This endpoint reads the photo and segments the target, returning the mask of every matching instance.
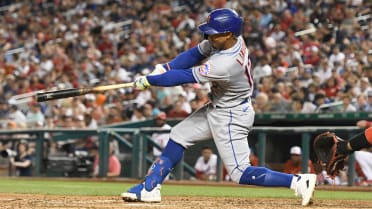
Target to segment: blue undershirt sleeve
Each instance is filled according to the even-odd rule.
[[[176,57],[168,63],[165,66],[169,69],[167,70],[174,69],[187,69],[192,67],[200,63],[205,57],[206,56],[202,55],[197,46],[194,47],[186,51],[181,53]]]
[[[197,83],[196,79],[194,77],[191,69],[179,69],[175,70],[171,70],[159,75],[147,76],[146,77],[149,83],[154,86],[163,86],[167,87],[171,86],[175,86],[188,83]]]

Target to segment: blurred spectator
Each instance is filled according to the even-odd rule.
[[[119,160],[115,154],[115,150],[114,145],[113,143],[110,143],[109,150],[108,168],[107,173],[107,177],[116,177],[120,176],[121,168],[121,164]],[[94,160],[93,171],[93,176],[95,177],[99,175],[99,158],[98,149],[97,147],[93,147],[92,151],[94,156],[95,156]]]
[[[256,113],[263,113],[268,112],[269,106],[269,99],[266,93],[262,92],[261,92],[256,95],[253,105],[254,108]]]
[[[357,93],[367,95],[369,91],[372,91],[372,89],[371,84],[368,78],[367,77],[363,77],[360,79],[360,83],[358,91],[359,92],[355,92]]]
[[[95,129],[98,128],[98,125],[96,120],[89,114],[84,114],[84,120],[87,128]]]
[[[371,65],[370,46],[371,28],[368,22],[355,19],[360,14],[370,13],[371,1],[329,1],[325,3],[321,1],[246,1],[242,0],[226,1],[197,1],[167,0],[163,2],[108,1],[103,4],[89,4],[76,1],[51,1],[47,9],[39,4],[25,2],[18,7],[10,7],[1,11],[0,49],[0,101],[6,101],[13,95],[42,89],[46,90],[130,82],[138,75],[150,72],[155,65],[175,57],[177,53],[193,46],[203,38],[197,31],[197,26],[212,8],[228,7],[235,8],[246,20],[243,27],[243,38],[252,44],[248,46],[253,68],[253,75],[256,85],[254,95],[267,94],[271,108],[256,108],[261,112],[291,112],[292,91],[298,91],[301,87],[308,88],[308,98],[300,97],[306,107],[306,102],[313,102],[317,106],[340,99],[339,93],[352,93],[352,102],[361,94],[367,95],[371,88],[371,71],[367,70]],[[168,113],[175,103],[172,88],[158,88],[139,92],[129,88],[116,91],[108,91],[101,95],[81,97],[69,101],[74,115],[90,114],[97,126],[119,120],[106,112],[119,110],[122,114],[120,121],[131,121],[132,112],[127,110],[136,109],[151,101],[153,112],[151,117],[155,117],[157,109]],[[208,102],[208,89],[198,84],[187,84],[182,87],[186,95],[182,100],[182,109],[189,113]],[[61,108],[67,103],[62,100],[43,104],[40,112],[58,124],[65,115]],[[9,106],[0,103],[0,118],[7,118]],[[315,28],[316,32],[304,35],[294,35],[294,33],[309,28]],[[18,106],[26,115],[33,110]],[[325,96],[315,98],[321,88]],[[282,99],[274,92],[270,92],[273,88],[278,89]],[[151,118],[146,110],[143,118]],[[142,115],[139,119],[133,116],[133,121],[143,120]],[[15,5],[18,1],[9,1],[8,4]],[[186,11],[193,11],[189,16]],[[368,98],[370,108],[372,103]],[[273,106],[279,104],[279,109]],[[132,107],[135,102],[138,106]]]
[[[135,107],[133,111],[133,114],[130,120],[132,122],[134,122],[146,120],[146,119],[143,112],[144,112],[144,107],[142,106],[138,107]]]
[[[10,157],[10,161],[11,165],[15,167],[17,172],[16,175],[19,176],[32,176],[32,158],[30,154],[29,153],[29,146],[27,141],[22,141],[18,143],[17,148],[17,155],[14,157]]]
[[[336,97],[340,89],[337,79],[333,77],[332,77],[325,81],[324,86],[321,88],[324,90],[325,94],[326,97],[332,100]]]
[[[269,112],[284,113],[288,113],[289,111],[290,105],[283,97],[279,92],[275,92],[278,90],[275,90],[272,94],[272,96],[269,101],[269,105],[270,107]]]
[[[154,117],[154,113],[155,111],[153,109],[153,105],[148,103],[147,101],[143,106],[143,115],[146,119],[150,119]]]
[[[324,93],[317,93],[314,98],[314,103],[319,111],[319,107],[321,107],[323,105],[328,103],[327,98]]]
[[[200,180],[215,180],[216,178],[217,157],[217,155],[215,155],[210,147],[203,147],[201,153],[201,155],[197,160],[194,167],[196,171],[196,178]]]
[[[368,112],[372,112],[372,90],[370,91],[368,91],[367,96],[367,101],[369,108],[367,110]]]
[[[332,76],[332,70],[333,62],[331,65],[326,57],[322,58],[315,73],[314,74],[318,76],[320,78],[320,82],[323,83],[327,80]]]
[[[344,53],[340,51],[340,46],[336,45],[336,47],[335,45],[332,51],[332,53],[329,58],[329,63],[334,64],[332,65],[336,65],[336,63],[344,63],[345,55]]]
[[[29,111],[27,112],[26,117],[27,125],[30,127],[35,127],[38,122],[43,123],[44,123],[45,118],[43,112],[42,114],[41,109],[40,104],[39,104],[35,101],[33,101],[28,104],[29,106]]]
[[[261,78],[264,77],[273,75],[272,74],[272,69],[268,62],[267,58],[265,57],[263,57],[259,59],[257,64],[256,65],[253,69],[253,77],[255,81],[255,83],[259,83]]]
[[[298,113],[313,113],[315,111],[316,107],[312,103],[306,102],[300,98],[298,97],[294,97],[292,100],[291,106],[292,108],[291,112]]]
[[[344,95],[342,99],[343,105],[341,111],[342,112],[356,112],[356,110],[357,110],[355,106],[351,104],[351,96],[347,95]]]
[[[0,119],[4,120],[8,118],[9,116],[10,110],[8,102],[4,99],[0,99]]]
[[[356,102],[356,111],[361,112],[366,112],[371,108],[367,102],[367,96],[363,94],[359,94],[361,95],[358,95],[356,99],[357,99]]]
[[[182,103],[182,109],[189,114],[193,111],[192,110],[190,103],[187,100],[187,95],[185,91],[183,91],[178,95],[178,99],[176,99]]]
[[[285,163],[283,172],[291,174],[298,174],[302,173],[302,166],[301,168],[302,162],[302,151],[300,147],[298,146],[292,146],[290,150],[290,159]],[[315,173],[315,171],[312,163],[310,159],[308,162],[307,174],[308,173]]]
[[[20,111],[16,105],[11,105],[10,107],[10,111],[8,117],[10,119],[16,121],[19,126],[26,126],[26,118],[25,114],[21,111]]]
[[[364,120],[361,120],[357,121],[356,125],[360,128],[367,128],[372,126],[372,121]]]
[[[174,107],[169,111],[168,116],[170,118],[184,118],[188,116],[190,114],[184,110],[182,105],[183,105],[182,101],[180,100],[176,100],[178,101],[175,101]]]
[[[123,121],[122,116],[118,107],[114,106],[109,108],[107,113],[106,114],[106,119],[105,123],[107,124],[118,123]]]
[[[163,149],[168,142],[169,138],[169,133],[156,133],[156,132],[152,134],[151,139],[155,142]],[[166,119],[167,117],[165,113],[164,112],[160,112],[155,118],[155,127],[162,128],[160,129],[170,130],[171,128],[171,126],[166,123]],[[153,150],[153,155],[156,160],[161,154],[161,150],[157,149],[159,148],[154,147]]]

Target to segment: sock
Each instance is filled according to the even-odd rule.
[[[291,189],[296,191],[297,186],[297,182],[301,179],[301,176],[297,175],[293,175],[293,177],[291,181],[290,188]]]
[[[168,175],[173,168],[181,159],[185,148],[175,142],[171,139],[170,139],[167,144],[159,160],[155,161],[151,167],[149,172],[145,179],[145,189],[148,191],[152,191],[157,185],[162,183],[167,175]]]
[[[249,166],[243,173],[240,179],[239,184],[245,184],[262,186],[275,187],[289,187],[291,186],[291,182],[294,175],[273,171],[267,168],[263,167]]]
[[[353,137],[349,140],[350,145],[353,151],[357,151],[363,148],[367,148],[372,146],[372,127],[370,127],[363,132]]]
[[[183,155],[185,148],[183,147],[179,144],[175,142],[171,139],[170,139],[167,144],[163,151],[161,156],[163,157],[167,157],[170,161],[172,163],[172,167],[176,165],[181,159]]]

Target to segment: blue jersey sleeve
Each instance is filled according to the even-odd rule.
[[[199,50],[197,46],[194,47],[186,51],[181,53],[167,64],[165,64],[165,66],[168,70],[173,69],[187,69],[192,67],[196,65],[202,61],[205,57]]]
[[[197,83],[197,82],[194,77],[191,69],[179,69],[175,70],[171,70],[159,75],[148,76],[146,77],[149,83],[154,86],[163,86],[167,87],[171,86],[175,86],[188,83]]]

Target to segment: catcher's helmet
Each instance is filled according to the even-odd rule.
[[[231,32],[237,37],[241,35],[242,26],[243,20],[238,14],[235,10],[230,9],[226,8],[221,8],[223,9],[217,9],[212,11],[209,15],[206,22],[199,25],[199,30],[203,32],[203,33],[207,35],[218,34],[222,33]]]

